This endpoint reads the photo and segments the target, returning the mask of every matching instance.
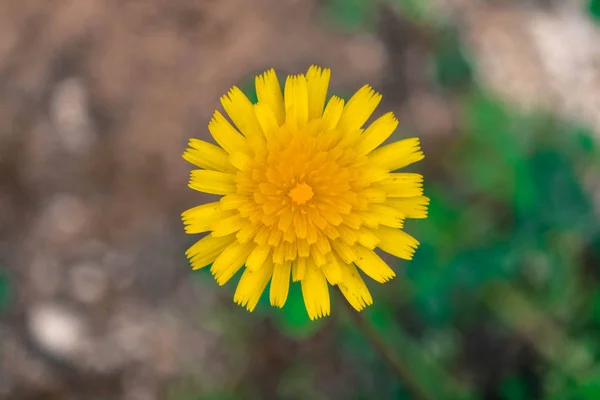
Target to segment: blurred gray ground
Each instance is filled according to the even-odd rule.
[[[420,43],[404,36],[398,18],[382,18],[379,35],[348,34],[327,26],[317,0],[163,0],[141,1],[97,0],[1,0],[0,5],[0,259],[15,283],[13,305],[8,316],[0,320],[0,398],[15,399],[155,399],[166,398],[166,384],[176,379],[193,379],[203,390],[238,381],[247,373],[251,354],[244,326],[228,325],[218,312],[232,301],[218,287],[191,280],[183,253],[190,240],[184,236],[178,214],[202,199],[186,187],[189,167],[180,159],[188,137],[207,137],[206,124],[222,93],[253,74],[274,66],[280,76],[305,70],[312,63],[332,68],[333,87],[355,89],[367,82],[384,91],[402,70],[408,92],[387,104],[433,143],[442,143],[452,132],[453,108],[429,82]],[[436,1],[442,14],[457,21],[475,56],[485,84],[525,108],[541,106],[589,123],[600,133],[600,32],[571,3],[456,0]],[[343,372],[332,373],[334,366],[322,363],[336,394],[343,393]],[[276,343],[272,355],[263,356],[268,360],[280,360]]]

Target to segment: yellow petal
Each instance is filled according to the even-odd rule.
[[[219,111],[215,111],[213,117],[209,123],[208,128],[211,134],[215,140],[226,152],[231,153],[235,151],[243,151],[248,148],[246,140],[225,118]]]
[[[267,245],[257,245],[252,251],[248,258],[246,264],[246,268],[253,270],[257,270],[261,268],[267,259],[271,251],[271,247]]]
[[[205,232],[210,230],[212,225],[219,220],[227,218],[234,214],[234,211],[226,210],[222,210],[220,202],[212,202],[214,203],[209,203],[195,207],[186,211],[182,215],[186,233],[191,234],[196,234]]]
[[[346,263],[352,263],[357,259],[357,255],[353,249],[342,241],[340,240],[333,240],[331,243],[333,249],[340,258]]]
[[[379,217],[370,212],[366,211],[356,211],[355,213],[360,219],[361,217],[362,223],[363,225],[368,228],[377,228],[379,225]]]
[[[243,92],[238,88],[234,86],[230,90],[227,95],[221,96],[221,102],[225,110],[233,122],[245,137],[252,139],[262,138],[262,131],[255,114],[253,105]]]
[[[412,173],[395,173],[389,174],[389,178],[376,184],[378,187],[386,191],[388,198],[393,197],[410,197],[421,196],[423,193],[423,175]]]
[[[309,120],[322,117],[322,116],[330,78],[330,69],[322,69],[313,65],[308,70],[306,75],[309,103]]]
[[[257,96],[259,103],[268,106],[276,118],[279,125],[282,125],[285,121],[285,108],[280,84],[274,69],[272,69],[259,76],[257,76],[255,80],[255,84]]]
[[[296,259],[297,255],[297,243],[294,241],[290,242],[286,242],[283,244],[285,249],[285,260],[287,260],[292,261]]]
[[[357,146],[357,152],[361,155],[368,154],[383,143],[387,139],[388,139],[397,127],[398,125],[398,121],[392,112],[390,112],[385,114],[376,120],[368,127],[360,138],[360,140]]]
[[[297,247],[298,255],[301,257],[305,258],[309,257],[310,253],[310,247],[306,241],[304,240],[297,240],[296,243],[297,243]]]
[[[267,284],[271,278],[273,271],[273,263],[267,263],[259,269],[253,271],[246,268],[239,282],[234,295],[234,301],[238,304],[244,307],[245,306],[248,311],[253,311],[257,304]]]
[[[360,245],[353,248],[358,257],[354,262],[363,272],[374,280],[380,283],[386,282],[393,278],[395,275],[394,271],[390,268],[384,260],[383,260],[372,250],[367,249]]]
[[[305,275],[301,282],[302,292],[306,308],[310,319],[312,320],[329,315],[330,313],[330,300],[327,282],[322,270],[315,267],[311,268],[307,268]]]
[[[239,231],[246,222],[247,220],[237,213],[231,216],[215,221],[212,225],[212,235],[216,237],[226,236]]]
[[[295,229],[296,234],[298,238],[302,238],[302,239],[306,238],[307,234],[307,223],[306,216],[302,214],[298,212],[294,214],[293,222]]]
[[[241,227],[236,235],[237,240],[241,243],[245,243],[249,241],[255,237],[259,229],[259,225],[255,224],[248,220],[245,220]]]
[[[223,210],[232,210],[237,209],[243,205],[251,201],[249,198],[233,193],[222,197],[220,200],[220,203]]]
[[[398,141],[397,141],[377,149],[370,154],[369,155],[369,160],[373,163],[390,171],[394,171],[424,159],[424,155],[420,148],[420,142],[418,138],[410,138]]]
[[[323,272],[329,284],[334,285],[338,284],[342,278],[342,266],[340,263],[339,259],[332,254],[330,254],[328,263],[322,267]]]
[[[210,235],[208,235],[198,241],[186,251],[186,255],[190,260],[191,265],[194,270],[202,268],[214,262],[220,253],[232,243],[236,239],[232,236],[222,237],[216,238]]]
[[[340,240],[344,242],[346,244],[350,246],[352,246],[357,242],[358,238],[358,234],[357,230],[353,229],[350,228],[342,224],[337,228],[340,234]]]
[[[249,170],[252,164],[253,159],[245,152],[239,151],[233,151],[229,156],[228,160],[231,165],[237,169],[241,171],[245,171]]]
[[[233,175],[221,172],[205,170],[193,170],[191,174],[189,185],[190,188],[206,193],[213,194],[223,195],[235,192],[235,184]]]
[[[270,289],[270,300],[272,306],[283,307],[287,299],[289,289],[290,279],[291,261],[286,261],[285,263],[277,265],[274,268]]]
[[[374,91],[369,85],[365,85],[354,94],[350,99],[344,109],[338,124],[338,128],[346,132],[350,132],[360,129],[367,121],[381,100],[382,96]]]
[[[225,172],[232,169],[227,160],[228,157],[227,152],[217,146],[198,139],[190,139],[189,144],[190,148],[186,149],[183,155],[183,159],[200,168]]]
[[[327,105],[323,113],[321,128],[322,131],[327,132],[334,130],[337,126],[344,109],[344,100],[336,96],[332,96]]]
[[[403,259],[411,260],[419,244],[419,242],[407,233],[401,230],[383,226],[382,226],[374,232],[380,239],[378,246],[380,249],[390,254]]]
[[[389,206],[381,204],[373,204],[369,206],[369,212],[373,214],[378,220],[379,224],[395,228],[402,228],[404,224],[405,214],[398,210]]]
[[[374,233],[372,230],[365,227],[361,227],[359,231],[359,235],[358,242],[365,247],[372,250],[377,246],[380,240]]]
[[[428,211],[427,207],[430,203],[430,199],[425,196],[416,196],[418,197],[396,198],[391,198],[385,204],[396,209],[402,213],[408,218],[421,219],[427,217]]]
[[[302,128],[308,123],[308,92],[306,78],[304,75],[300,74],[295,76],[289,76],[286,81],[284,92],[284,98],[286,114],[286,121],[290,126]]]
[[[236,241],[234,242],[224,249],[222,253],[215,260],[211,268],[211,272],[220,286],[224,285],[244,264],[253,248],[252,242],[242,244]]]
[[[296,259],[296,260],[292,265],[292,279],[295,283],[303,279],[305,275],[306,271],[307,262],[307,258],[301,257],[300,257]]]
[[[384,203],[387,198],[386,192],[379,188],[371,187],[367,187],[369,188],[364,189],[357,193],[359,197],[371,203]]]
[[[326,253],[324,253],[316,246],[311,246],[310,254],[310,258],[309,260],[313,262],[317,267],[321,267],[325,265],[327,262]]]
[[[355,266],[351,264],[344,264],[341,268],[342,274],[341,281],[338,285],[342,293],[348,301],[356,310],[360,311],[373,302],[371,295],[367,287]]]
[[[254,105],[255,114],[262,129],[267,139],[272,138],[279,128],[279,124],[274,113],[268,105],[261,103],[259,103]]]

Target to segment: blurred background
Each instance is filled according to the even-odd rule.
[[[99,400],[402,399],[600,400],[600,147],[600,0],[1,0],[0,5],[0,399]],[[253,99],[253,77],[273,66],[280,76],[302,72],[312,63],[333,69],[331,91],[346,97],[369,82],[385,96],[378,112],[395,111],[402,124],[392,139],[421,136],[426,158],[413,169],[426,175],[426,194],[432,198],[429,219],[409,222],[406,229],[423,243],[412,262],[393,261],[399,277],[384,285],[370,284],[375,304],[357,315],[335,297],[330,318],[309,322],[298,286],[294,286],[284,310],[272,309],[264,298],[252,315],[232,302],[235,282],[218,288],[208,270],[192,272],[183,252],[198,238],[184,235],[180,212],[207,199],[186,187],[190,167],[180,158],[189,137],[208,138],[207,123],[222,94],[237,84]]]

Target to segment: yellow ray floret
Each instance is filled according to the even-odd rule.
[[[368,124],[382,96],[366,84],[346,102],[334,95],[327,101],[330,71],[313,65],[306,73],[287,77],[283,90],[273,69],[257,77],[255,81],[258,102],[254,105],[236,86],[220,99],[229,120],[216,110],[207,128],[217,145],[193,138],[182,157],[198,168],[191,173],[189,187],[197,191],[222,196],[219,200],[192,208],[182,214],[186,233],[206,235],[185,252],[194,270],[208,266],[218,284],[222,286],[241,270],[241,277],[234,296],[235,302],[252,312],[270,281],[270,301],[273,306],[284,308],[291,284],[300,284],[307,312],[311,320],[330,315],[329,285],[336,286],[351,305],[358,311],[374,302],[361,273],[382,284],[395,276],[394,270],[379,254],[380,250],[398,258],[411,260],[418,246],[418,241],[402,230],[406,218],[426,218],[429,199],[423,195],[423,176],[398,170],[423,159],[418,138],[403,139],[386,145],[399,124],[393,113],[386,113]]]

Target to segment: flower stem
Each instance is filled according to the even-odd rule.
[[[376,331],[366,319],[363,313],[358,312],[351,307],[338,290],[342,302],[348,310],[348,313],[353,320],[355,324],[367,340],[379,354],[389,365],[393,371],[404,384],[407,390],[415,400],[434,400],[421,386],[414,376],[410,368],[401,358],[397,356],[395,352],[384,339],[380,333]]]

